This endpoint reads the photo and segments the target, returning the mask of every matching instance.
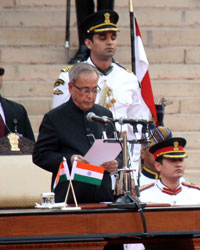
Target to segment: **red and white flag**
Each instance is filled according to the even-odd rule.
[[[146,55],[143,44],[141,35],[138,24],[136,18],[133,20],[135,20],[134,24],[135,26],[134,30],[135,34],[134,33],[135,39],[134,38],[135,48],[135,61],[136,75],[141,85],[141,91],[143,99],[146,104],[150,110],[156,122],[157,122],[157,114],[151,84],[148,68],[149,68],[149,64]]]

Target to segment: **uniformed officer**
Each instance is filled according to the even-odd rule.
[[[140,190],[140,200],[143,202],[164,203],[168,203],[172,205],[189,205],[200,204],[200,187],[186,183],[185,183],[180,180],[184,173],[184,159],[187,155],[184,149],[187,141],[183,138],[176,137],[178,138],[172,138],[159,143],[153,146],[148,150],[154,155],[155,161],[155,166],[156,170],[160,173],[160,179],[153,183],[143,187]]]
[[[149,148],[157,143],[164,141],[164,140],[172,138],[172,133],[170,129],[166,127],[162,126],[151,126],[149,130],[149,135],[150,143],[148,144],[144,144],[142,145],[141,154],[141,168],[139,176],[139,186],[141,186],[149,184],[153,182],[156,182],[157,179],[159,179],[159,172],[156,170],[154,165],[155,161],[153,154],[149,152]]]
[[[76,10],[77,24],[78,32],[79,44],[79,48],[77,52],[73,58],[71,59],[69,63],[71,64],[75,64],[77,62],[81,61],[85,61],[89,56],[89,50],[86,46],[84,40],[85,42],[85,35],[81,28],[80,27],[80,26],[85,18],[89,15],[93,13],[94,13],[95,7],[94,0],[75,0]],[[97,0],[97,11],[103,10],[106,9],[113,10],[114,8],[114,0]]]

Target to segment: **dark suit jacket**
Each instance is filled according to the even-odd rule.
[[[90,148],[94,141],[92,137],[87,135],[93,134],[96,139],[102,138],[102,125],[96,122],[91,122],[86,119],[86,116],[88,112],[93,112],[99,116],[106,116],[112,118],[112,113],[107,109],[101,106],[95,104],[92,109],[87,112],[81,111],[73,102],[71,98],[69,101],[47,113],[44,117],[40,127],[38,139],[35,145],[33,156],[33,162],[40,167],[53,173],[52,178],[52,186],[53,184],[60,164],[63,160],[64,156],[67,160],[69,168],[71,168],[70,158],[74,154],[79,154],[84,156]],[[106,172],[100,187],[94,185],[73,181],[74,188],[76,193],[77,199],[79,203],[97,202],[104,201],[113,201],[113,196],[111,188],[111,183],[110,174]],[[56,202],[64,201],[68,183],[59,183],[55,189]],[[113,127],[107,124],[106,128],[108,137],[113,138]],[[69,203],[73,202],[72,196],[69,196]]]
[[[33,132],[27,113],[25,109],[22,105],[15,102],[7,99],[0,96],[0,101],[2,105],[4,113],[6,120],[6,135],[7,135],[11,132],[15,133],[15,126],[13,122],[14,119],[18,120],[17,121],[17,133],[21,134],[26,138],[31,139],[29,140],[35,141],[34,135]]]

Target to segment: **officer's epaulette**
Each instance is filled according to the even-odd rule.
[[[192,188],[194,188],[198,190],[200,190],[200,186],[190,183],[182,182],[182,185],[185,186]]]
[[[55,82],[54,84],[54,88],[60,86],[58,85],[63,85],[64,83],[64,81],[63,80],[58,78]]]
[[[60,90],[58,89],[57,89],[53,91],[54,96],[55,95],[60,95],[64,93]]]
[[[119,62],[115,61],[114,61],[117,65],[126,70],[127,72],[132,73],[134,72],[125,67],[120,64]]]
[[[66,72],[70,70],[70,68],[74,65],[71,65],[67,66],[67,67],[62,69],[61,72]]]
[[[156,184],[154,183],[149,183],[151,184],[144,185],[138,189],[140,190],[138,191],[143,191],[149,188],[154,186]]]

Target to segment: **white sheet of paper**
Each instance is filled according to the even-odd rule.
[[[84,157],[90,164],[97,165],[97,166],[100,165],[105,162],[110,161],[115,159],[121,151],[122,150],[120,144],[115,142],[104,142],[104,140],[102,139],[96,139],[94,143],[90,149],[86,154]]]

